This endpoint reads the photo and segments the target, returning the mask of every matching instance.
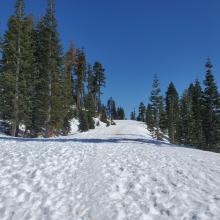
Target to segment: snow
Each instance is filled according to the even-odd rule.
[[[79,124],[79,120],[75,118],[73,119],[72,119],[70,123],[70,128],[71,128],[70,130],[70,134],[76,134],[77,133],[79,129],[78,128]]]
[[[70,128],[70,133],[71,135],[75,134],[80,133],[78,126],[79,128],[79,120],[75,118],[71,120],[70,124],[71,130]],[[101,122],[99,118],[93,118],[93,119],[95,123],[95,128],[100,127],[106,127],[106,124],[102,122]]]
[[[79,133],[67,137],[48,139],[17,139],[4,136],[0,136],[0,220],[6,220],[102,220],[165,220],[170,219],[219,220],[220,212],[220,154],[179,147],[153,140],[148,133],[144,124],[133,121],[116,121],[117,125],[108,127],[102,126],[85,133]]]

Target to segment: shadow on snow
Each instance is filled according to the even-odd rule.
[[[99,143],[133,143],[146,144],[162,145],[164,144],[169,145],[171,144],[162,141],[152,140],[144,138],[100,138],[66,138],[68,139],[62,138],[47,138],[49,139],[43,138],[24,138],[6,137],[0,137],[0,141],[7,141],[26,142],[40,142],[44,143],[48,142],[57,143]],[[128,135],[127,133],[127,136],[137,136],[135,135]]]

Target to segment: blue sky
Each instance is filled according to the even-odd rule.
[[[68,46],[71,39],[77,47],[84,47],[87,55],[87,60],[91,63],[97,60],[101,61],[106,69],[107,81],[107,85],[104,91],[103,99],[105,100],[111,96],[115,99],[117,103],[125,108],[128,116],[134,108],[137,108],[141,100],[147,104],[154,73],[158,75],[160,79],[162,91],[165,92],[169,82],[173,81],[180,93],[184,90],[193,79],[198,78],[202,81],[205,73],[204,64],[208,56],[210,56],[214,65],[213,73],[220,88],[220,0],[56,0],[56,10],[60,34],[64,49],[65,50]],[[2,33],[5,30],[8,16],[12,14],[15,0],[0,0],[0,29]],[[27,13],[33,13],[38,19],[43,15],[47,4],[47,0],[26,0],[26,9]]]

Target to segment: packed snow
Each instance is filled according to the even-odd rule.
[[[203,220],[220,220],[220,154],[179,147],[156,141],[151,138],[146,128],[145,124],[133,121],[116,121],[117,125],[108,127],[102,126],[91,131],[62,138],[44,139],[17,139],[4,136],[0,136],[0,220],[152,220],[165,220],[170,219],[181,220]]]

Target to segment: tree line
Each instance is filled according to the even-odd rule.
[[[106,122],[110,113],[108,107],[103,105],[101,101],[102,90],[106,83],[105,69],[101,63],[97,61],[92,65],[87,62],[85,53],[83,49],[78,49],[71,43],[67,52],[63,54],[62,46],[57,29],[57,23],[54,0],[48,0],[48,5],[45,13],[38,22],[34,22],[34,17],[30,15],[25,14],[25,0],[17,0],[15,6],[14,14],[8,20],[8,26],[6,31],[1,39],[0,53],[0,119],[7,127],[7,133],[13,136],[18,136],[20,131],[20,127],[23,126],[23,136],[30,137],[36,137],[40,135],[45,137],[49,137],[57,135],[67,135],[70,130],[70,122],[72,118],[78,117],[80,122],[79,130],[83,131],[94,128],[94,122],[93,117],[98,116]],[[123,112],[119,108],[118,112]]]
[[[154,137],[160,140],[167,136],[172,144],[180,144],[193,147],[204,150],[216,151],[220,152],[220,95],[212,71],[213,66],[209,58],[205,66],[206,70],[205,79],[202,86],[198,79],[195,82],[190,84],[188,88],[183,93],[180,97],[173,82],[170,83],[166,92],[165,97],[163,97],[161,93],[159,80],[157,76],[154,77],[151,94],[148,105],[146,107],[143,102],[140,103],[137,118],[135,111],[131,113],[131,119],[146,122],[149,130]]]

